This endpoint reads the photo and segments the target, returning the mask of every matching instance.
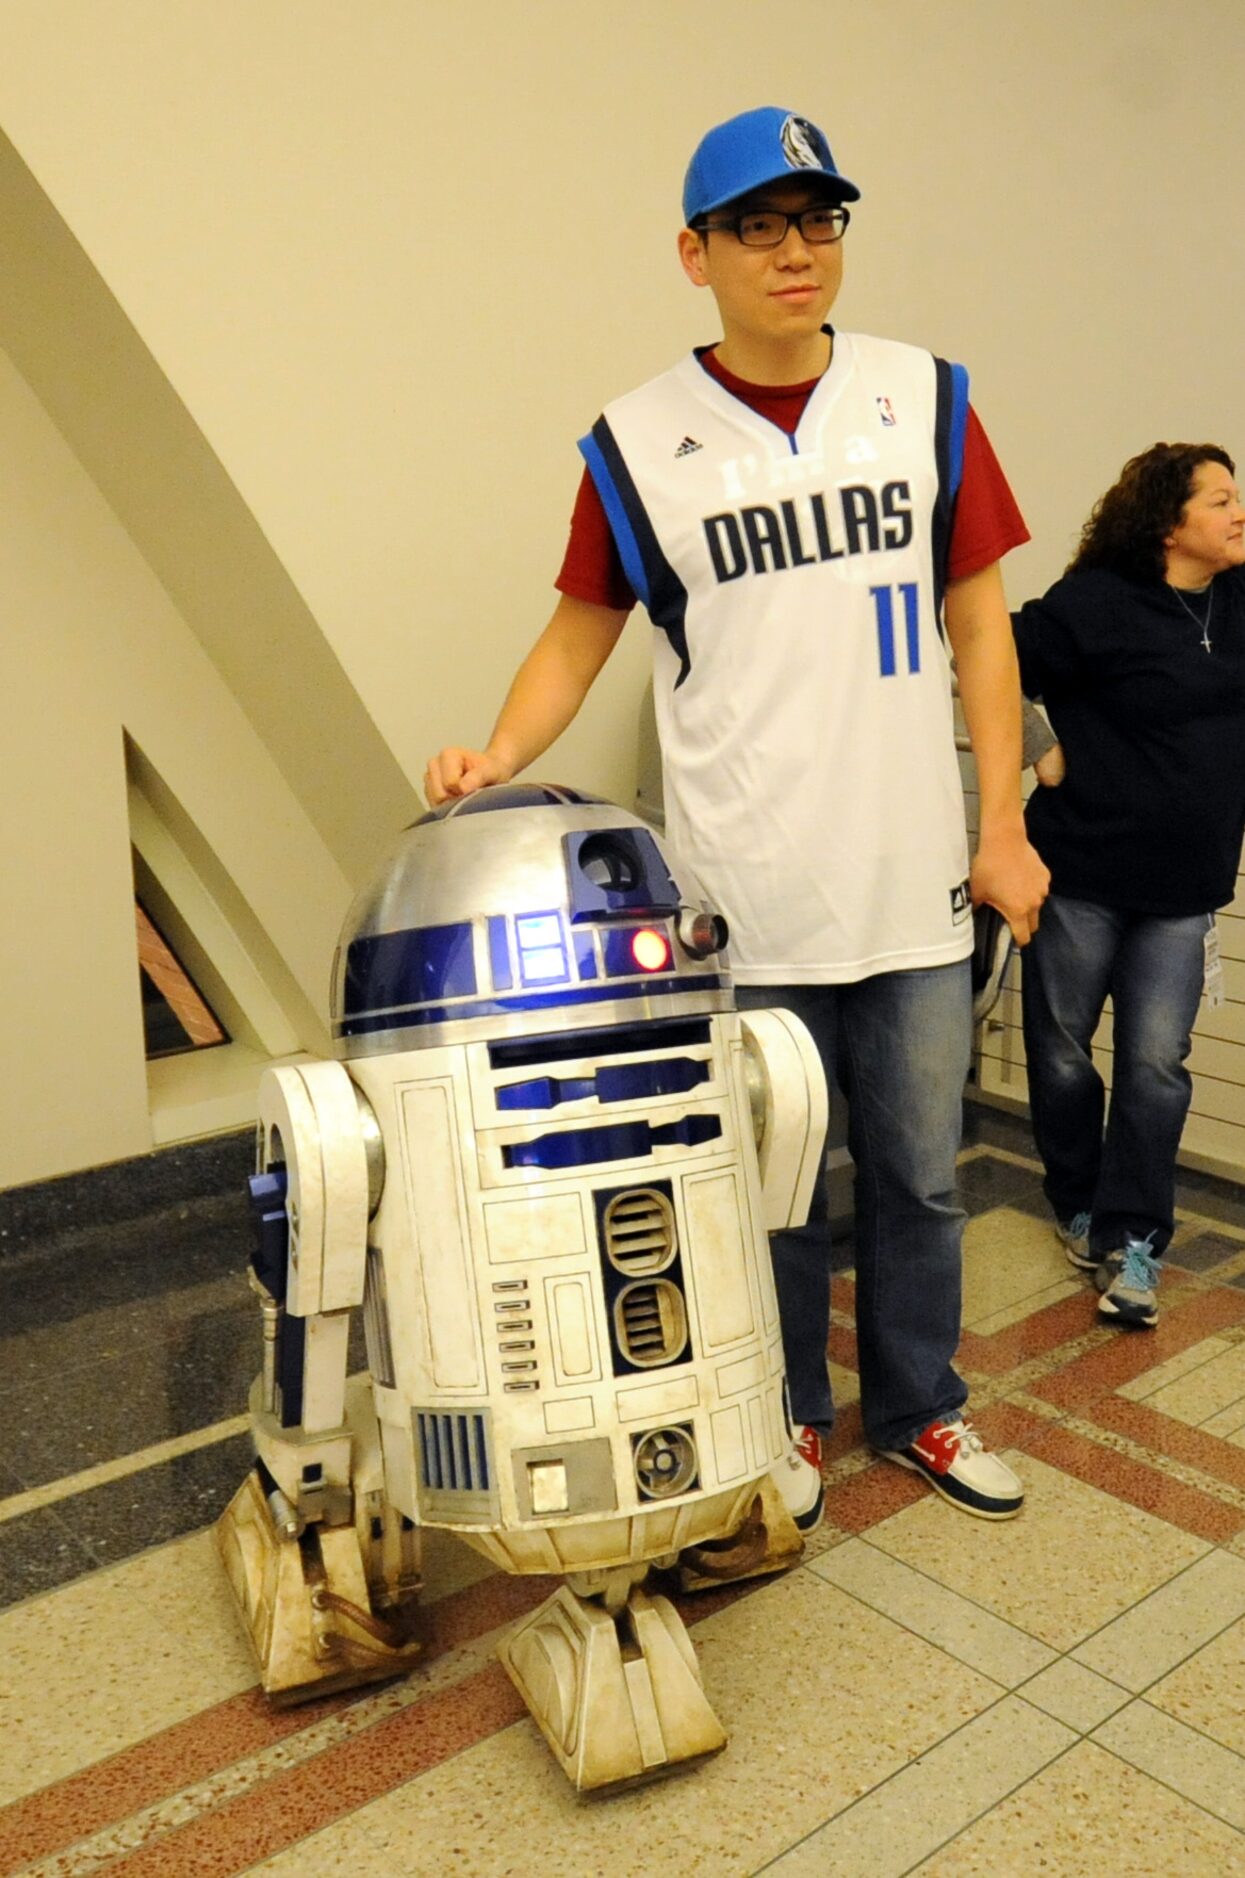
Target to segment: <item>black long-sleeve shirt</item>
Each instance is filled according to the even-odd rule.
[[[1067,757],[1067,777],[1060,787],[1036,789],[1026,809],[1030,839],[1051,870],[1053,892],[1152,915],[1175,916],[1211,911],[1233,898],[1245,824],[1245,568],[1215,576],[1206,652],[1201,628],[1169,585],[1130,581],[1103,569],[1068,575],[1013,617],[1024,692],[1042,701]],[[1208,596],[1190,593],[1186,598],[1200,618]]]

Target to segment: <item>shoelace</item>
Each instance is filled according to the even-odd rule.
[[[960,1454],[982,1454],[987,1445],[970,1422],[943,1422],[947,1435],[954,1435],[960,1444]]]
[[[969,1454],[984,1452],[984,1441],[977,1433],[971,1424],[962,1421],[944,1424],[948,1431],[958,1437],[960,1451]]]
[[[1148,1241],[1130,1241],[1124,1249],[1120,1280],[1126,1289],[1144,1291],[1156,1289],[1159,1278],[1159,1270],[1157,1262],[1151,1254]]]
[[[1091,1224],[1091,1214],[1087,1211],[1083,1211],[1074,1215],[1068,1223],[1066,1230],[1071,1237],[1078,1238],[1084,1238],[1088,1236]]]

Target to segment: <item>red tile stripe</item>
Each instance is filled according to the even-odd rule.
[[[171,1878],[171,1874],[195,1874],[195,1878],[226,1878],[354,1812],[468,1747],[510,1725],[527,1712],[500,1664],[491,1664],[477,1674],[389,1717],[326,1753],[276,1775],[254,1789],[116,1859],[105,1868],[126,1878]]]
[[[1051,1425],[1042,1436],[1027,1444],[1029,1454],[1080,1480],[1202,1539],[1221,1544],[1245,1527],[1245,1513],[1219,1502],[1196,1488],[1177,1481],[1156,1468],[1102,1446],[1059,1425]]]
[[[281,1710],[271,1708],[258,1687],[216,1705],[0,1810],[0,1878],[7,1878],[28,1863],[126,1819],[189,1786],[304,1731],[376,1694],[375,1685]],[[497,1573],[439,1601],[423,1614],[430,1632],[426,1666],[454,1647],[480,1636],[536,1606],[556,1582],[546,1577],[514,1577]]]
[[[259,1778],[254,1787],[171,1832],[154,1825],[151,1844],[108,1863],[106,1870],[171,1874],[240,1870],[242,1865],[218,1865],[209,1823],[220,1815],[229,1819],[228,1838],[241,1858],[257,1832],[249,1809],[273,1809],[283,1823],[275,1844],[247,1854],[246,1863],[279,1850],[527,1713],[498,1664],[491,1665],[382,1716],[354,1736],[315,1749],[301,1765]],[[122,1822],[239,1762],[377,1695],[376,1685],[279,1712],[270,1708],[257,1687],[0,1810],[0,1874],[8,1874]],[[542,1601],[559,1580],[495,1574],[439,1601],[427,1613],[434,1634],[426,1664],[522,1615]],[[762,1579],[673,1599],[686,1623],[697,1624],[770,1582]],[[357,1767],[360,1751],[384,1769],[396,1754],[396,1772],[359,1797]],[[412,1767],[407,1732],[428,1737],[430,1758]],[[338,1793],[342,1755],[350,1795],[339,1809],[327,1804],[326,1795]],[[310,1811],[303,1799],[307,1791],[315,1798]]]
[[[1178,1309],[1161,1312],[1157,1328],[1147,1331],[1119,1331],[1060,1370],[1032,1384],[1028,1392],[1061,1407],[1080,1411],[1095,1398],[1111,1393],[1208,1336],[1245,1319],[1245,1292],[1226,1287],[1217,1287],[1182,1300]]]
[[[1113,1394],[1094,1403],[1087,1412],[1087,1419],[1109,1431],[1122,1435],[1164,1457],[1196,1469],[1201,1473],[1234,1488],[1245,1491],[1245,1448],[1234,1446],[1195,1427],[1183,1424],[1141,1403]]]

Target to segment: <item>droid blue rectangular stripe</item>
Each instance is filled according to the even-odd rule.
[[[510,962],[507,931],[507,922],[504,916],[495,915],[488,918],[488,935],[493,989],[498,992],[511,990],[513,983],[513,976]]]
[[[343,1009],[348,1014],[436,998],[476,995],[477,989],[471,923],[457,922],[443,925],[409,929],[358,938],[349,944],[343,988]]]
[[[657,996],[724,990],[730,983],[730,979],[717,975],[699,975],[692,979],[677,977],[652,978],[630,984],[615,982],[597,987],[585,987],[536,995],[515,995],[485,1000],[464,1001],[460,1004],[415,1006],[372,1014],[351,1016],[335,1024],[335,1035],[340,1038],[377,1034],[386,1030],[424,1026],[483,1017],[494,1018],[518,1011],[535,1011]]]

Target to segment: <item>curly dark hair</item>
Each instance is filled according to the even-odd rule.
[[[1124,577],[1143,583],[1164,580],[1166,561],[1165,539],[1178,524],[1193,491],[1195,471],[1205,462],[1216,462],[1235,475],[1235,466],[1229,454],[1219,445],[1157,442],[1127,462],[1116,482],[1098,501],[1084,527],[1078,547],[1066,571],[1070,574],[1098,567],[1108,568]]]

